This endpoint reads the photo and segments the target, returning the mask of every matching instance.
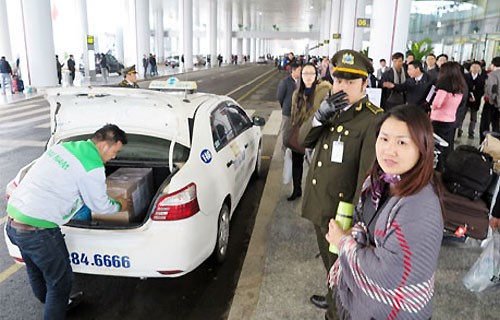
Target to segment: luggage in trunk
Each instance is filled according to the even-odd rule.
[[[483,200],[471,200],[465,197],[449,192],[446,188],[442,188],[443,192],[444,218],[444,228],[453,232],[459,227],[467,225],[466,235],[476,239],[485,239],[487,236],[489,221],[489,210],[486,204]]]
[[[124,224],[128,224],[131,222],[141,222],[154,194],[153,177],[152,168],[120,168],[108,176],[106,180],[108,196],[125,204],[121,212],[113,214],[106,214],[92,213],[92,220],[103,223]]]

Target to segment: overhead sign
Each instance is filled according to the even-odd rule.
[[[368,28],[370,27],[370,19],[364,18],[358,18],[357,17],[356,22],[357,27]]]
[[[332,38],[335,39],[341,39],[341,34],[339,33],[334,33],[333,35],[332,33]]]
[[[329,44],[330,41],[328,40],[324,40],[324,44]]]
[[[87,36],[87,44],[92,45],[94,44],[94,36],[88,35]]]

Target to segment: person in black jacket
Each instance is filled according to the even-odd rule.
[[[55,56],[56,60],[56,67],[58,80],[58,84],[61,85],[62,77],[62,68],[64,65],[65,64],[61,64],[58,58],[58,55]]]
[[[276,98],[281,106],[282,112],[282,121],[281,128],[283,143],[283,147],[287,144],[291,127],[291,116],[292,100],[293,92],[297,89],[300,82],[301,72],[301,66],[295,63],[290,66],[290,75],[285,78],[281,80],[278,86],[276,94]]]
[[[486,77],[481,71],[481,66],[479,61],[473,61],[470,68],[470,73],[465,75],[465,79],[468,86],[469,91],[469,95],[467,101],[467,106],[469,110],[470,114],[470,122],[468,130],[468,138],[474,138],[474,134],[475,128],[477,121],[477,115],[481,102],[482,97],[484,93]],[[457,135],[462,136],[462,130],[460,127]]]
[[[388,110],[397,105],[405,104],[404,92],[398,92],[387,87],[383,88],[383,83],[388,82],[395,84],[401,84],[405,82],[408,76],[405,71],[403,67],[403,60],[404,56],[401,52],[397,52],[392,55],[392,68],[383,73],[380,81],[379,82],[378,87],[383,89],[382,92],[382,98],[381,105],[384,110]]]
[[[75,77],[76,70],[75,67],[75,63],[73,55],[70,55],[68,60],[67,61],[68,70],[70,71],[70,85],[74,85],[73,84]]]
[[[2,89],[2,94],[5,95],[6,87],[6,82],[8,82],[11,90],[11,93],[14,94],[15,92],[13,89],[13,85],[11,75],[12,75],[12,71],[11,67],[9,63],[3,55],[0,59],[0,73],[2,81],[1,85]]]
[[[433,83],[432,79],[423,71],[423,67],[420,61],[414,60],[408,63],[408,73],[410,77],[403,84],[394,84],[390,82],[386,82],[382,84],[384,88],[392,89],[398,92],[406,92],[406,103],[409,104],[419,106],[426,112],[430,111],[430,106],[426,100],[428,94]]]

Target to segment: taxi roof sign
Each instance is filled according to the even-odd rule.
[[[180,81],[176,78],[173,77],[166,80],[154,80],[150,82],[149,89],[161,90],[172,91],[188,91],[195,92],[197,89],[197,85],[195,81]]]

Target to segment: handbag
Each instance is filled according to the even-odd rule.
[[[488,133],[485,138],[485,139],[482,144],[482,152],[489,154],[493,159],[495,173],[500,174],[500,140],[493,136],[492,134]]]
[[[298,139],[300,129],[300,125],[293,125],[291,129],[289,135],[289,137],[285,146],[289,148],[293,151],[297,153],[305,154],[305,147],[299,144]]]
[[[398,92],[394,90],[393,89],[390,93],[390,94],[386,101],[388,103],[395,106],[405,104],[405,101],[404,96],[402,92]]]
[[[463,282],[466,288],[474,292],[480,292],[488,288],[500,283],[500,233],[494,231],[485,248],[478,259],[464,277]]]

